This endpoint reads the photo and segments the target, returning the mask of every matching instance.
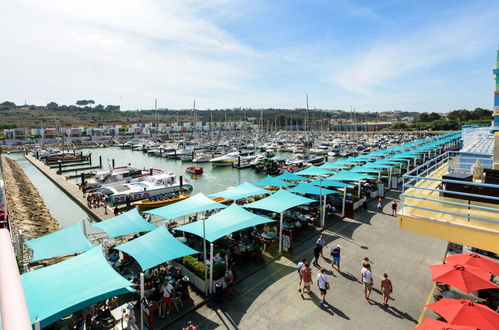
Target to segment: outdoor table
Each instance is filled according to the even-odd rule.
[[[187,243],[187,238],[182,236],[180,237],[176,237],[176,239],[183,243]]]
[[[274,232],[264,232],[260,235],[265,239],[271,240],[277,238],[277,234]]]
[[[123,322],[123,328],[127,328],[126,327],[125,315],[128,315],[128,311],[127,307],[129,303],[126,303],[122,305],[112,310],[111,309],[111,314],[116,322],[117,320],[120,326],[121,326],[121,322]],[[122,312],[125,311],[124,313]]]

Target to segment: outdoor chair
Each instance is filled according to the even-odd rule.
[[[179,310],[178,305],[180,305],[182,309],[183,308],[183,304],[180,298],[180,296],[173,298],[172,299],[172,305],[173,303],[175,307],[178,313]]]

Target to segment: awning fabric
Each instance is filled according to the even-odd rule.
[[[112,238],[125,235],[154,230],[156,227],[150,223],[143,219],[136,208],[133,209],[110,219],[91,225],[107,233],[108,236]]]
[[[154,209],[144,212],[145,213],[157,215],[169,220],[183,216],[205,211],[223,208],[227,207],[220,203],[214,201],[207,197],[202,193],[197,194],[179,202],[169,205]]]
[[[134,291],[131,283],[115,271],[109,264],[102,252],[102,246],[98,245],[90,250],[73,258],[39,269],[22,274],[21,278],[31,322],[34,323],[36,317],[39,317],[42,329],[65,316],[110,297]]]
[[[318,195],[322,196],[332,194],[336,194],[340,192],[332,190],[331,190],[314,185],[310,183],[301,183],[296,186],[290,189],[289,192],[295,193],[310,194]]]
[[[253,183],[254,185],[261,186],[279,187],[283,187],[294,186],[295,184],[280,180],[276,178],[269,176],[266,177]]]
[[[255,202],[244,205],[242,205],[246,208],[253,208],[266,210],[279,213],[291,208],[297,206],[314,202],[318,202],[316,200],[304,197],[297,195],[285,190],[280,189],[277,192],[270,196]]]
[[[296,173],[296,174],[301,175],[308,175],[312,176],[325,175],[329,175],[334,173],[335,172],[326,169],[315,166],[310,166],[305,169],[297,172]]]
[[[78,222],[49,234],[24,242],[28,246],[33,250],[33,257],[32,261],[36,261],[53,257],[76,253],[84,252],[90,250],[93,246],[83,232],[83,221]]]
[[[306,181],[310,180],[309,178],[305,177],[289,172],[288,173],[287,171],[276,177],[274,177],[280,180],[297,181]]]
[[[253,196],[257,195],[270,194],[274,192],[256,186],[247,182],[243,183],[230,189],[209,195],[211,197],[219,197],[226,198],[232,200],[236,200]]]
[[[336,181],[358,181],[367,179],[375,177],[368,175],[365,174],[348,171],[341,171],[327,178]]]
[[[324,178],[326,179],[318,179],[310,183],[314,184],[313,185],[325,187],[333,187],[338,188],[354,186],[355,185],[351,184],[335,181],[328,178]]]
[[[344,169],[350,167],[346,164],[335,163],[327,162],[322,165],[318,167],[320,168],[327,169]]]
[[[131,256],[136,260],[144,271],[163,263],[188,255],[199,253],[199,252],[182,243],[172,235],[169,233],[165,226],[162,226],[138,238],[129,241],[114,248],[122,251]]]
[[[205,239],[211,242],[235,232],[254,226],[275,221],[266,217],[254,214],[235,204],[234,204],[204,220]],[[177,230],[191,233],[200,237],[203,237],[203,220],[194,222],[175,228]]]
[[[365,166],[358,166],[351,169],[349,171],[357,173],[381,173],[382,171],[382,170],[375,168],[371,168],[364,165]]]

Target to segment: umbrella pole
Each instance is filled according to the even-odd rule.
[[[140,274],[140,300],[138,306],[139,304],[140,312],[140,329],[143,330],[143,313],[142,302],[144,298],[144,274],[142,271]]]
[[[324,195],[323,206],[322,204],[321,223],[321,227],[325,227],[325,219],[326,207],[325,209],[326,201],[326,195]]]
[[[41,328],[40,324],[40,320],[38,316],[35,319],[34,325],[34,329],[36,330],[40,330]]]
[[[342,206],[342,217],[346,216],[345,215],[345,211],[346,199],[347,191],[347,187],[344,187],[343,201]]]
[[[214,259],[213,255],[214,251],[213,252],[214,246],[214,244],[212,243],[210,243],[210,291],[209,291],[211,295],[213,292],[213,275]]]
[[[280,222],[279,239],[279,253],[283,252],[282,251],[282,242],[283,226],[283,214],[281,211],[280,218]]]
[[[391,183],[392,179],[391,181],[392,177],[392,168],[390,168],[389,171],[389,184],[388,186],[390,190],[392,187],[392,181]]]
[[[207,276],[206,257],[207,257],[206,252],[206,245],[205,226],[205,219],[203,219],[203,255],[204,273],[204,292],[206,296],[207,294],[207,286],[206,284],[207,280]]]

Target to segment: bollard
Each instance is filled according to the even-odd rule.
[[[153,169],[152,167],[149,171],[149,172],[152,177],[153,173]]]
[[[58,160],[59,173],[57,174],[62,174],[62,165],[61,160]]]
[[[99,168],[102,169],[102,156],[99,156]]]
[[[83,171],[80,175],[81,177],[81,181],[82,191],[83,189],[84,182],[85,180],[85,175]]]
[[[112,159],[112,167],[114,170],[115,166],[115,161],[116,160]]]
[[[90,152],[89,157],[89,165],[92,166],[92,157]]]
[[[181,174],[179,177],[180,189],[180,193],[182,193],[183,180],[183,176]]]

